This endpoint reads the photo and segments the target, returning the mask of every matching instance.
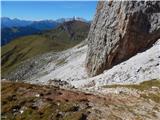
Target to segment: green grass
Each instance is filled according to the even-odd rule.
[[[106,88],[112,88],[123,87],[137,89],[143,91],[141,90],[146,90],[152,87],[152,86],[159,87],[160,89],[160,80],[152,80],[148,81],[145,81],[139,84],[133,84],[123,85],[119,84],[109,85],[103,86]]]
[[[146,90],[150,90],[153,86],[156,87],[160,88],[160,80],[151,80],[149,81],[145,81],[139,84],[135,84],[123,85],[118,84],[112,85],[107,85],[103,87],[108,88],[112,88],[123,87],[127,88],[136,89],[142,91]],[[150,99],[158,103],[160,103],[160,93],[155,92],[155,93],[140,94],[142,98],[150,100],[148,99]]]
[[[60,26],[56,29],[48,31],[42,35],[49,37],[48,38],[56,41],[58,41],[56,40],[66,42],[67,41],[74,42],[72,41],[77,42],[79,42],[83,40],[87,37],[89,29],[89,24],[83,22],[77,21],[70,21],[72,22],[67,22]],[[64,40],[65,37],[65,41]]]
[[[158,103],[160,103],[160,93],[154,94],[155,93],[151,93],[147,94],[143,94],[140,96],[146,99],[150,99]]]
[[[67,59],[61,59],[57,61],[56,65],[63,65],[63,64],[67,63],[66,60]]]

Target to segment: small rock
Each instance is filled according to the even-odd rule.
[[[34,96],[39,97],[40,97],[40,94],[37,94]]]
[[[59,106],[60,104],[58,101],[57,105]]]
[[[24,111],[22,110],[20,110],[21,115]]]
[[[157,89],[155,90],[160,89],[158,87],[154,86],[152,86],[152,89]]]
[[[60,118],[58,117],[63,117],[65,113],[63,112],[59,112],[56,116],[56,117]]]

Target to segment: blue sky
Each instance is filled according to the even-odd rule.
[[[91,20],[93,17],[95,13],[97,2],[98,1],[2,1],[1,7],[2,9],[2,17],[19,18],[19,19],[34,20],[51,19],[66,18],[75,16],[82,17],[88,20]]]

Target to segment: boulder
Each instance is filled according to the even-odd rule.
[[[97,7],[96,13],[93,21],[91,25],[90,31],[88,35],[88,50],[86,60],[86,68],[89,76],[95,76],[103,72],[104,70],[109,69],[115,65],[121,63],[121,62],[126,60],[135,55],[136,53],[144,51],[147,49],[160,38],[160,1],[116,1],[112,0],[114,1],[99,1]]]

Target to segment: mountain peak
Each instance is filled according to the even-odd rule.
[[[71,21],[76,20],[84,22],[89,22],[85,19],[80,17],[73,16],[72,18],[62,18],[55,20],[60,23]]]

